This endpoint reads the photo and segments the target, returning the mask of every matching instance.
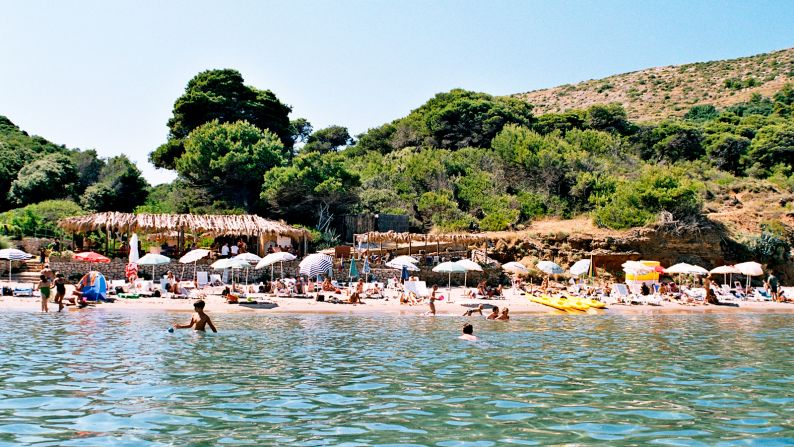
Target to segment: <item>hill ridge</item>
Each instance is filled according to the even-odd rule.
[[[755,94],[769,97],[787,83],[794,82],[794,47],[740,58],[653,67],[555,87],[540,89],[512,95],[533,104],[536,114],[557,113],[572,109],[580,109],[596,104],[617,102],[623,105],[630,119],[638,121],[654,121],[670,116],[683,116],[693,105],[710,104],[721,108],[748,101]]]

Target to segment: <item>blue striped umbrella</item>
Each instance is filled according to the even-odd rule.
[[[299,274],[311,277],[321,275],[329,274],[332,270],[333,264],[333,260],[330,256],[320,253],[315,253],[307,256],[299,263]]]
[[[9,261],[9,281],[11,281],[11,262],[14,261],[26,260],[33,256],[21,250],[15,249],[2,249],[0,252],[0,259],[5,259]]]
[[[359,274],[355,260],[356,259],[351,259],[351,262],[349,270],[349,277],[352,278],[358,278]]]

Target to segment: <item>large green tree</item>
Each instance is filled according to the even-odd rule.
[[[206,189],[213,199],[226,202],[229,207],[240,207],[250,212],[258,211],[261,180],[266,172],[283,163],[283,143],[275,133],[266,130],[262,130],[247,122],[221,123],[213,121],[196,128],[185,140],[185,152],[177,162],[176,167],[178,174],[195,186]]]
[[[346,127],[333,125],[326,128],[315,131],[307,138],[306,143],[301,150],[303,152],[316,152],[325,153],[337,151],[342,147],[352,144],[353,140]]]
[[[93,211],[112,211],[131,212],[138,206],[144,203],[148,194],[148,185],[137,166],[124,155],[109,158],[100,171],[98,182],[87,188],[81,198],[81,203],[85,209]]]
[[[322,154],[316,152],[309,152],[296,157],[291,165],[272,169],[264,175],[261,197],[272,205],[274,214],[280,217],[289,217],[290,221],[315,226],[318,218],[322,219],[324,215],[336,215],[347,211],[355,204],[357,189],[361,182],[358,175],[345,168],[341,154],[334,153]]]
[[[244,84],[243,78],[238,71],[229,69],[203,71],[188,82],[185,92],[174,104],[173,115],[168,122],[169,134],[168,141],[150,154],[150,159],[156,167],[175,169],[179,159],[185,151],[184,141],[193,130],[208,122],[231,123],[238,121],[246,121],[260,129],[267,129],[279,137],[286,154],[292,148],[294,132],[303,132],[304,127],[291,125],[288,116],[292,108],[280,102],[274,93],[269,90],[261,90]]]
[[[69,197],[73,191],[76,174],[76,168],[70,157],[64,154],[54,153],[43,157],[21,168],[11,186],[8,196],[9,201],[19,206],[31,204],[45,200]]]

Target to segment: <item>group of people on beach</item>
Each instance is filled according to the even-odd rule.
[[[48,304],[53,291],[55,291],[54,298],[55,303],[59,305],[58,312],[61,312],[65,306],[64,301],[66,294],[66,287],[67,281],[63,273],[54,271],[50,269],[49,264],[45,264],[44,268],[40,271],[40,279],[36,286],[40,293],[41,297],[41,312],[49,312]],[[75,296],[70,299],[75,304],[81,304],[79,291],[75,291]]]

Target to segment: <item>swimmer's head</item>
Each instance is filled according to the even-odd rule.
[[[466,325],[465,323],[462,329],[463,334],[472,335],[473,333],[473,325],[468,323]]]
[[[203,300],[199,300],[194,303],[194,309],[199,310],[203,310],[205,306],[205,302]]]
[[[492,308],[492,312],[497,313],[498,313],[499,309],[499,307],[497,306],[493,306]]]

